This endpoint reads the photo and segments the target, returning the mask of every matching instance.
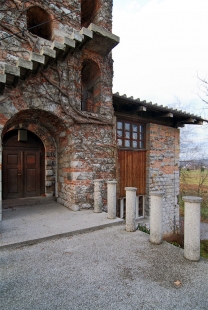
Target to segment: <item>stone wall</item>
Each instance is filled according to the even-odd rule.
[[[1,7],[0,16],[0,38],[9,37],[1,42],[0,57],[0,63],[14,64],[15,65],[19,57],[28,60],[31,51],[39,53],[44,46],[51,47],[51,42],[56,41],[64,44],[63,40],[64,36],[69,38],[74,33],[76,34],[82,27],[82,16],[85,15],[85,18],[89,21],[84,27],[88,27],[91,22],[109,31],[112,31],[112,0],[98,0],[92,1],[92,9],[88,11],[88,2],[83,0],[74,0],[70,1],[62,0],[55,0],[51,1],[45,0],[41,0],[36,3],[33,1],[18,1],[8,0],[0,3]],[[40,11],[33,13],[38,16],[31,22],[36,24],[50,20],[52,20],[41,27],[48,27],[52,29],[46,29],[46,32],[50,30],[51,34],[49,38],[46,39],[38,35],[33,31],[35,28],[28,31],[26,29],[32,26],[28,24],[28,10],[32,7],[40,8],[40,7],[46,11],[47,15],[44,20],[39,20],[38,18]],[[9,36],[15,32],[16,36]]]
[[[100,179],[107,180],[115,178],[115,132],[113,128],[112,87],[113,66],[111,53],[103,55],[98,52],[88,49],[83,42],[64,58],[57,59],[51,62],[47,68],[41,67],[37,72],[33,72],[24,80],[19,80],[16,88],[6,86],[3,95],[0,95],[0,124],[1,138],[9,130],[22,128],[32,131],[42,140],[45,148],[45,195],[56,195],[59,202],[74,210],[92,207],[93,203],[93,179]],[[0,60],[0,70],[4,68],[4,64],[16,65],[18,57],[28,59],[31,51],[39,53],[43,46],[52,46],[52,41],[62,42],[64,37],[70,37],[73,33],[77,35],[81,28],[82,12],[81,1],[42,1],[38,4],[49,13],[51,19],[56,18],[52,23],[52,35],[49,41],[28,31],[1,41]],[[21,3],[15,1],[7,1],[0,7],[6,11],[0,12],[0,38],[25,29],[27,22],[27,9],[34,4],[33,0]],[[99,99],[97,113],[82,110],[82,67],[85,60],[96,64],[99,69]],[[92,2],[96,5],[95,13],[90,21],[110,31],[112,27],[112,1],[101,0]],[[103,181],[102,194],[103,204],[106,205],[106,185]],[[76,10],[76,12],[60,19],[60,15]],[[7,24],[11,25],[9,30]]]
[[[145,216],[149,216],[149,206],[150,200],[149,195],[153,192],[159,192],[163,194],[163,233],[169,233],[175,229],[179,223],[179,207],[177,203],[177,196],[179,193],[179,130],[175,128],[154,124],[148,124],[146,133],[147,137],[147,164],[146,168],[147,174],[147,187],[146,206],[145,208],[146,212]]]

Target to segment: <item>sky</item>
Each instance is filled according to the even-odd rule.
[[[113,32],[120,37],[121,43],[113,50],[114,66],[114,92],[118,92],[163,105],[172,104],[176,101],[180,101],[185,106],[190,104],[194,105],[194,113],[201,114],[202,103],[198,96],[199,90],[199,81],[197,75],[202,78],[208,77],[208,0],[114,0],[113,13]]]
[[[208,0],[113,0],[113,33],[120,37],[120,44],[113,49],[114,70],[113,93],[118,92],[122,95],[133,96],[142,100],[167,106],[173,106],[201,116],[208,119],[208,105],[204,104],[198,95],[201,95],[199,77],[208,80]],[[208,142],[208,127],[193,126],[198,127],[196,131],[195,139],[201,140],[201,143]],[[208,147],[206,150],[208,158]]]

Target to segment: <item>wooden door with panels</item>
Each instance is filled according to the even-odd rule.
[[[3,141],[3,199],[23,198],[28,197],[33,197],[41,195],[44,191],[44,152],[42,143],[38,137],[28,131],[23,133],[24,137],[21,137],[21,132],[16,130],[6,134]]]

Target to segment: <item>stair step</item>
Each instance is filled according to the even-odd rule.
[[[52,60],[56,58],[56,51],[48,47],[43,47],[40,52],[40,54],[45,56],[45,60],[44,67],[45,68],[49,65]]]
[[[3,65],[4,67],[3,72],[0,76],[0,94],[3,94],[5,85],[12,86],[16,86],[18,82],[19,78],[25,80],[29,76],[31,72],[36,74],[41,68],[45,68],[55,59],[62,57],[66,57],[70,52],[76,48],[80,48],[84,45],[89,49],[98,53],[104,55],[110,52],[114,46],[116,46],[119,42],[119,38],[110,32],[94,24],[90,24],[88,28],[83,27],[80,31],[74,30],[70,36],[62,37],[63,43],[56,41],[51,42],[51,47],[45,46],[41,49],[40,53],[31,52],[28,60],[22,59],[24,58],[19,58],[16,66],[11,65],[7,64]],[[96,40],[93,43],[93,37]]]
[[[33,62],[31,61],[20,58],[19,58],[17,62],[17,65],[20,69],[20,79],[24,80],[28,77],[30,73],[33,69]]]
[[[66,45],[61,43],[57,41],[53,41],[52,46],[51,44],[51,48],[55,50],[56,52],[56,57],[57,59],[61,57],[63,54],[66,48]]]
[[[45,62],[45,56],[34,52],[31,52],[29,59],[29,60],[33,62],[33,70],[32,68],[33,73],[37,73],[40,68],[44,66]]]

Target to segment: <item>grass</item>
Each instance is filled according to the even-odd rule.
[[[147,225],[138,224],[138,225],[137,229],[145,233],[150,234],[150,230],[145,226]]]
[[[208,240],[201,240],[200,253],[201,257],[208,259]]]
[[[208,177],[206,178],[208,172],[207,170],[201,171],[200,169],[196,170],[190,170],[188,171],[184,169],[182,170],[181,171],[181,182],[183,182],[182,176],[184,176],[186,180],[186,184],[187,183],[190,185],[198,185],[201,178],[205,177],[206,179],[204,183],[204,186],[208,186]]]
[[[180,213],[181,216],[184,216],[184,204],[182,198],[184,196],[198,196],[202,197],[201,210],[201,221],[206,222],[208,222],[208,170],[203,171],[199,170],[191,170],[189,171],[185,170],[181,170],[180,179],[180,195],[179,199]]]
[[[164,237],[163,240],[180,248],[184,249],[184,234],[182,233],[177,233],[167,236]],[[206,259],[208,259],[208,240],[201,240],[200,243],[200,256]],[[137,229],[145,233],[150,234],[150,230],[146,227],[146,225],[139,224]]]

